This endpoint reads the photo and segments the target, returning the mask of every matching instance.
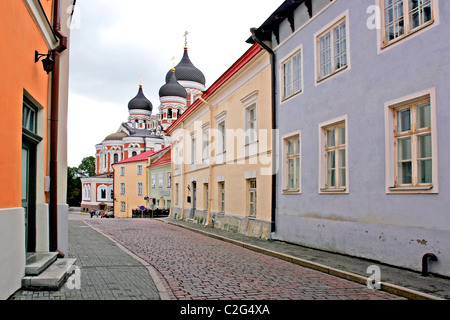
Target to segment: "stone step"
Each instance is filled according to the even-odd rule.
[[[67,278],[74,272],[76,259],[65,258],[63,259],[58,259],[51,264],[45,271],[36,276],[25,276],[22,280],[22,285],[23,289],[36,290],[58,290]]]
[[[33,253],[27,254],[25,270],[25,275],[35,276],[40,274],[42,272],[57,259],[57,257],[58,253],[50,252],[46,253]]]

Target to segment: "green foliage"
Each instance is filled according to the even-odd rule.
[[[86,177],[90,177],[95,176],[95,157],[91,156],[83,159],[81,163],[78,167],[68,167],[67,174],[67,202],[69,206],[73,206],[77,207],[80,206],[82,198],[82,191],[81,178]]]

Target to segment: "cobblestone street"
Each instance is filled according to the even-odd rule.
[[[182,300],[190,299],[197,300],[211,299],[298,300],[380,300],[400,299],[399,297],[380,291],[371,290],[364,286],[299,266],[186,230],[154,220],[141,220],[95,219],[85,220],[88,224],[109,235],[154,267],[164,278],[172,298]]]

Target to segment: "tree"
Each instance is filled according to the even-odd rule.
[[[79,171],[80,170],[76,167],[68,167],[67,174],[67,202],[69,206],[73,206],[78,207],[81,203],[81,181]]]
[[[80,206],[82,198],[82,189],[81,178],[86,177],[90,177],[95,176],[95,157],[91,156],[83,159],[78,167],[68,167],[67,174],[67,202],[69,206],[73,206],[77,207]]]
[[[79,174],[83,177],[90,177],[95,176],[95,157],[91,156],[89,157],[85,157],[82,161],[78,168],[78,170]]]

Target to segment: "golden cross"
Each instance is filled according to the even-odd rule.
[[[142,86],[142,84],[143,74],[140,74],[140,86]]]
[[[185,40],[185,45],[187,48],[187,36],[189,33],[187,30],[184,34]]]

